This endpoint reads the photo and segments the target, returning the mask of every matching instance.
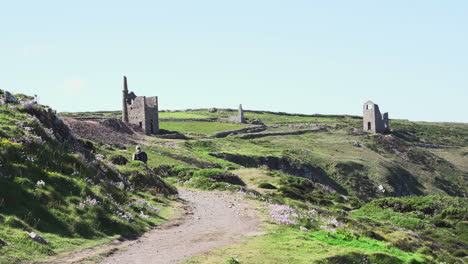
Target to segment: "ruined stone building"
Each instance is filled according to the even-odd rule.
[[[242,103],[241,105],[240,103],[239,108],[237,115],[230,116],[228,119],[229,121],[239,123],[246,123],[245,117],[244,116],[244,112],[242,107]]]
[[[379,109],[379,106],[371,101],[367,101],[363,107],[363,127],[364,131],[375,133],[382,133],[389,129],[389,124],[388,113],[385,113],[382,115]]]
[[[158,98],[155,96],[151,97],[141,96],[136,96],[136,94],[132,92],[129,93],[127,83],[127,79],[124,75],[123,94],[123,101],[122,120],[127,123],[138,125],[147,134],[157,134],[159,129],[158,104]]]

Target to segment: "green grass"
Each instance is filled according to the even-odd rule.
[[[402,132],[419,138],[421,142],[432,144],[448,146],[468,146],[468,123],[439,123],[419,122],[415,122],[400,120],[391,120],[391,128],[397,132]]]
[[[291,205],[298,213],[297,224],[288,227],[275,224],[266,218],[263,222],[268,223],[264,228],[269,234],[247,239],[245,242],[214,250],[209,254],[202,255],[189,259],[184,263],[223,263],[232,258],[242,263],[407,263],[458,263],[465,252],[468,230],[466,198],[456,198],[444,196],[411,197],[405,198],[386,198],[373,201],[356,210],[351,209],[360,205],[338,195],[324,193],[315,186],[290,176],[272,173],[273,176],[264,175],[260,177],[263,182],[274,182],[278,189],[262,193],[258,200]],[[237,170],[248,185],[254,182],[257,175],[265,172],[251,170]],[[284,188],[296,189],[299,195],[291,199],[288,193],[283,192]],[[329,218],[337,219],[340,224],[326,224]],[[323,225],[333,227],[334,231],[324,231]],[[300,231],[298,226],[306,226],[310,231]],[[311,217],[308,213],[312,208],[316,211]],[[310,186],[304,192],[300,194],[304,186]],[[260,209],[266,214],[265,209]]]
[[[0,263],[16,263],[23,260],[30,261],[40,260],[62,252],[107,242],[115,238],[140,234],[164,222],[171,213],[171,200],[158,195],[172,192],[171,188],[144,166],[130,164],[120,171],[101,160],[70,138],[67,128],[51,114],[41,107],[29,108],[19,106],[15,109],[5,106],[0,106],[0,210],[0,239],[10,245],[0,247]],[[49,241],[49,245],[41,245],[28,237],[27,232],[36,232]],[[118,216],[119,212],[133,218],[127,219]],[[145,200],[146,204],[134,204],[139,199]],[[149,205],[161,208],[160,213],[152,209]],[[38,185],[41,180],[46,185]],[[140,216],[142,211],[147,217]],[[144,186],[140,183],[147,182]]]
[[[252,119],[257,118],[262,120],[265,124],[297,123],[309,123],[313,122],[322,123],[345,122],[354,122],[355,117],[347,116],[321,115],[311,115],[289,114],[280,113],[260,112],[254,112],[244,111],[245,118]],[[237,114],[237,110],[233,110],[219,109],[218,112],[211,113],[204,109],[198,109],[185,112],[174,112],[176,113],[168,112],[161,112],[162,116],[165,116],[181,118],[195,118],[192,116],[197,116],[196,118],[226,118],[232,115]]]
[[[417,253],[408,253],[391,246],[387,243],[363,238],[358,239],[345,237],[335,234],[328,233],[324,231],[315,231],[305,232],[290,228],[280,228],[268,234],[252,238],[245,242],[214,250],[209,254],[196,257],[190,259],[184,262],[190,264],[215,263],[223,263],[231,257],[235,257],[241,264],[293,263],[297,264],[306,263],[315,263],[334,256],[340,256],[356,253],[371,256],[376,253],[387,254],[400,263],[413,263],[410,261],[417,261],[421,263],[424,261],[423,256]],[[359,261],[363,259],[355,259]]]
[[[262,120],[266,124],[300,123],[334,123],[339,122],[352,123],[356,123],[356,117],[352,116],[334,115],[312,115],[290,114],[281,113],[259,112],[253,112],[245,111],[244,113],[246,118],[251,119],[257,118]],[[211,113],[206,109],[196,109],[188,111],[159,111],[159,118],[178,118],[182,119],[205,118],[217,118],[224,119],[237,114],[237,110],[220,109],[216,112]],[[102,118],[111,117],[120,118],[121,114],[120,111],[100,111],[96,112],[85,112],[71,113],[65,112],[58,114],[62,117],[77,118]]]
[[[463,223],[468,220],[468,206],[465,198],[448,197],[440,196],[426,196],[424,197],[390,198],[375,200],[367,204],[358,210],[351,213],[351,217],[370,223],[384,223],[422,233],[426,236],[436,239],[444,246],[450,249],[462,248],[467,246],[468,231]],[[452,244],[454,241],[458,241],[456,245]],[[435,225],[440,228],[434,228]]]
[[[170,213],[171,201],[155,195],[158,188],[170,189],[169,183],[207,190],[215,189],[236,192],[242,188],[249,198],[280,204],[286,204],[303,211],[315,209],[319,214],[319,219],[298,219],[299,223],[292,227],[274,226],[268,219],[270,234],[247,239],[244,243],[229,246],[192,259],[187,263],[225,263],[237,260],[241,263],[347,263],[367,261],[373,263],[409,263],[427,258],[455,264],[465,252],[467,238],[466,198],[451,198],[447,195],[460,195],[467,192],[467,130],[467,124],[413,122],[401,120],[391,120],[392,132],[388,135],[360,135],[352,130],[362,126],[358,117],[317,115],[311,116],[245,112],[247,118],[258,118],[267,124],[323,122],[329,130],[310,134],[291,136],[273,136],[243,141],[236,136],[224,138],[209,138],[213,133],[242,128],[250,125],[221,122],[160,122],[161,128],[186,134],[195,140],[165,140],[146,136],[143,148],[149,156],[148,169],[137,161],[114,167],[131,182],[124,190],[98,183],[99,179],[117,181],[118,174],[107,164],[112,156],[121,155],[130,161],[135,145],[121,149],[93,142],[96,151],[106,157],[101,161],[95,161],[93,154],[84,150],[85,160],[78,154],[72,152],[71,145],[49,140],[43,128],[50,127],[50,121],[39,125],[26,111],[0,107],[0,172],[16,178],[0,178],[0,238],[12,244],[0,249],[0,261],[15,262],[10,257],[34,260],[68,250],[104,242],[119,236],[142,232],[159,223]],[[160,112],[160,118],[225,118],[237,112],[226,110],[210,113],[207,109],[180,112]],[[18,119],[47,141],[42,145],[28,145],[14,141],[30,133],[14,124]],[[139,198],[163,209],[160,214],[153,214],[146,220],[137,217],[141,209],[148,215],[147,209],[128,205]],[[49,247],[31,244],[25,236],[25,231],[36,231],[53,242]],[[118,117],[119,112],[89,112],[85,113],[64,113],[63,116],[92,118]],[[133,222],[127,223],[115,218],[115,210],[120,207],[138,218]],[[342,227],[334,227],[338,233],[326,233],[320,226],[331,217],[342,223]],[[103,202],[96,208],[80,209],[78,204],[89,196]],[[417,143],[448,145],[457,147],[438,150],[418,148]],[[266,132],[294,130],[299,128],[282,126],[278,128],[269,128]],[[437,194],[437,196],[400,198],[388,198],[388,196],[422,195]],[[211,153],[224,153],[233,156],[232,160],[215,157]],[[311,232],[298,231],[299,225],[307,226]],[[247,186],[230,182],[237,179],[236,174]],[[45,180],[46,186],[36,187],[37,180]],[[277,189],[258,188],[270,184]],[[314,182],[301,178],[312,175]],[[144,186],[155,183],[156,187],[148,189]],[[360,142],[361,148],[353,146],[354,141]],[[385,193],[378,190],[379,184],[385,188]],[[163,182],[155,173],[166,178]],[[84,180],[91,178],[93,185]],[[91,160],[95,167],[87,166]]]
[[[209,118],[210,116],[202,113],[190,112],[160,112],[159,114],[159,118],[170,118],[189,119],[198,119]]]
[[[296,136],[275,136],[264,138],[248,140],[242,140],[235,137],[216,139],[192,141],[185,143],[185,147],[189,148],[192,154],[204,159],[208,157],[211,152],[232,154],[238,156],[240,160],[251,160],[250,164],[262,165],[262,159],[266,157],[288,158],[299,167],[311,166],[321,170],[350,194],[366,198],[390,195],[427,194],[462,193],[467,191],[466,179],[468,172],[462,168],[458,168],[442,157],[434,156],[431,150],[417,148],[408,143],[397,143],[406,156],[401,156],[392,150],[396,147],[389,144],[381,136],[369,135],[355,135],[344,129],[334,130]],[[445,149],[449,153],[458,153],[460,165],[466,159],[464,153],[457,150]],[[386,194],[376,191],[380,184],[386,189]],[[224,167],[230,165],[220,163],[219,159],[210,160],[219,164]],[[356,140],[363,146],[359,148],[353,146]],[[401,185],[402,181],[411,182],[407,187]],[[451,182],[451,185],[444,185],[437,182]]]
[[[248,126],[244,124],[225,123],[213,122],[160,122],[160,128],[165,130],[176,131],[185,134],[190,133],[199,134],[203,135],[210,136],[218,132],[238,129],[243,128]]]

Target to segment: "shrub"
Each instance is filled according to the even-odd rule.
[[[402,238],[392,243],[393,245],[402,250],[409,252],[414,252],[420,245],[415,241],[407,237],[408,238]]]
[[[141,161],[134,160],[130,163],[131,167],[145,167],[145,163]]]
[[[129,179],[130,181],[136,189],[140,189],[147,188],[152,189],[152,191],[158,193],[166,195],[176,194],[177,190],[172,186],[163,181],[160,177],[155,174],[150,169],[146,169],[142,171],[138,170],[139,171],[132,171]]]
[[[195,188],[199,188],[205,190],[211,189],[212,184],[213,186],[213,182],[212,180],[205,177],[201,177],[200,176],[196,177],[193,177],[186,185],[189,187]]]
[[[456,257],[463,258],[467,256],[467,251],[462,249],[458,249],[460,250],[456,250],[455,253],[454,251],[452,255]]]
[[[362,235],[366,237],[380,241],[385,241],[385,238],[378,234],[370,230],[368,230],[362,233]]]
[[[110,162],[114,163],[112,164],[120,165],[124,165],[128,163],[129,162],[128,159],[121,155],[114,155],[110,157],[109,158]]]
[[[278,189],[275,186],[269,183],[263,182],[264,183],[260,183],[258,186],[259,188],[268,189]]]
[[[448,228],[452,227],[451,223],[445,220],[439,218],[435,218],[431,221],[435,226],[440,227]]]
[[[231,259],[228,259],[226,263],[229,264],[240,264],[240,262],[234,258],[229,258]]]
[[[305,198],[303,194],[302,191],[294,187],[288,187],[282,186],[284,187],[279,188],[279,190],[284,196],[293,199],[302,200],[306,199]]]
[[[9,217],[7,217],[5,221],[5,225],[9,226],[10,227],[26,230],[28,230],[30,229],[29,226],[22,221],[17,218],[18,217],[11,216]]]
[[[171,177],[176,175],[172,175],[171,170],[173,167],[174,166],[166,165],[160,165],[162,166],[155,167],[153,170],[154,173],[159,176],[163,178]]]
[[[217,182],[224,182],[232,184],[237,185],[245,186],[246,185],[239,176],[233,174],[221,169],[202,169],[195,172],[194,171],[193,177],[204,177],[212,179]]]

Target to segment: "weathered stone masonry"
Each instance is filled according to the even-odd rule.
[[[151,97],[141,96],[137,96],[132,92],[129,93],[127,83],[127,79],[124,75],[123,99],[122,120],[127,123],[138,125],[147,134],[157,134],[159,129],[158,104],[158,98],[155,96]]]
[[[237,115],[230,116],[228,119],[229,121],[239,123],[246,123],[246,120],[244,116],[244,112],[242,107],[242,103],[241,105],[240,103],[239,108]]]
[[[389,129],[389,122],[388,113],[385,113],[382,115],[379,109],[379,106],[371,101],[367,101],[363,107],[363,127],[364,131],[375,133],[382,133]]]

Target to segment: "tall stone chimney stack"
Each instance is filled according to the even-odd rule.
[[[128,92],[127,79],[125,75],[123,78],[123,101],[122,118],[123,122],[128,123],[129,121],[128,117],[127,100]]]
[[[242,104],[239,105],[238,116],[238,121],[241,123],[245,123],[244,112],[242,106]]]

